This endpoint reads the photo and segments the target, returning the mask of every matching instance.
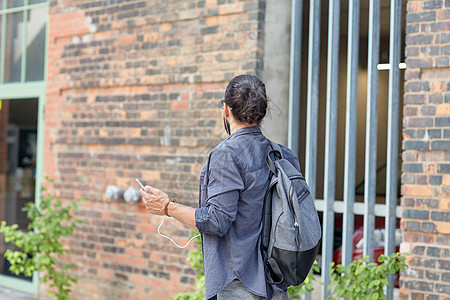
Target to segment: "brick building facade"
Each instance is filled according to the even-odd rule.
[[[64,199],[86,198],[78,214],[83,222],[67,242],[73,254],[67,259],[77,265],[74,275],[78,277],[79,282],[72,295],[75,299],[168,299],[183,290],[191,290],[196,276],[185,259],[188,249],[180,250],[155,233],[161,219],[149,215],[141,204],[129,204],[124,201],[107,199],[104,194],[108,185],[137,188],[135,178],[166,191],[186,205],[197,205],[198,176],[209,151],[225,137],[219,104],[228,80],[236,75],[244,73],[261,74],[262,67],[264,16],[264,1],[87,1],[50,1],[48,69],[45,121],[45,175],[56,179],[52,189]],[[189,230],[170,220],[162,229],[181,243],[190,235]]]
[[[164,190],[184,204],[196,206],[198,202],[198,177],[209,151],[225,137],[219,105],[228,81],[236,75],[244,73],[256,74],[266,80],[269,95],[275,98],[273,91],[278,91],[272,122],[284,123],[271,132],[281,143],[287,141],[289,62],[289,41],[290,0],[259,1],[251,0],[175,0],[159,1],[129,0],[50,0],[46,91],[45,98],[43,175],[55,179],[48,189],[65,200],[85,198],[77,215],[83,221],[71,238],[64,241],[73,254],[63,259],[76,265],[73,273],[79,280],[71,296],[75,299],[167,299],[182,291],[192,290],[196,275],[186,261],[186,254],[193,248],[179,249],[155,233],[162,218],[149,215],[140,203],[130,204],[121,199],[108,199],[104,191],[112,185],[125,189],[137,186],[135,178]],[[408,0],[406,16],[406,68],[403,101],[403,135],[401,199],[403,240],[400,251],[411,253],[407,261],[411,268],[400,279],[400,299],[449,299],[450,291],[450,196],[450,0]],[[4,100],[0,118],[0,190],[4,190],[7,111],[8,102]],[[169,219],[162,230],[183,245],[191,233],[175,221]],[[0,197],[0,219],[4,219],[4,202]],[[47,288],[41,284],[40,294],[45,295]],[[285,5],[269,11],[274,3]]]
[[[407,6],[406,33],[406,62],[403,129],[402,217],[403,241],[401,250],[411,253],[406,262],[411,267],[402,278],[401,299],[450,299],[450,146],[450,1],[408,1]]]

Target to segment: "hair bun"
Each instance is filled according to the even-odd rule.
[[[225,94],[225,100],[228,105],[233,108],[232,113],[233,117],[239,122],[252,124],[255,123],[259,124],[266,114],[268,101],[267,99],[265,85],[260,79],[252,75],[239,75],[232,79],[228,85]]]

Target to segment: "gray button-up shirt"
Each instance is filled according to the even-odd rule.
[[[263,262],[260,250],[260,240],[262,213],[264,198],[269,182],[269,170],[266,163],[266,156],[271,149],[268,141],[261,132],[259,126],[243,127],[235,132],[213,149],[201,173],[199,203],[199,208],[195,212],[196,225],[202,236],[205,276],[205,285],[206,299],[211,298],[234,279],[239,279],[247,290],[257,295],[270,298],[273,290],[266,287]],[[281,145],[284,157],[299,169],[298,159],[290,149]]]

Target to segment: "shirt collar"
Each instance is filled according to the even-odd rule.
[[[253,126],[245,127],[241,128],[229,136],[232,137],[233,137],[246,134],[261,133],[261,129],[260,129],[259,125],[257,125]]]

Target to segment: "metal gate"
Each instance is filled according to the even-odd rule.
[[[373,238],[376,217],[385,217],[385,254],[390,255],[395,251],[395,239],[396,219],[400,217],[400,210],[397,205],[398,197],[399,109],[401,104],[400,91],[400,62],[402,50],[402,0],[385,1],[373,0],[348,0],[348,4],[335,0],[324,1],[329,5],[323,8],[320,0],[309,0],[309,11],[304,11],[308,4],[300,0],[292,0],[291,36],[290,99],[289,146],[298,153],[300,147],[305,146],[305,176],[310,186],[318,211],[322,212],[322,259],[321,263],[322,299],[327,299],[329,294],[327,287],[330,283],[328,267],[333,258],[334,228],[335,213],[342,214],[342,264],[349,264],[352,260],[352,239],[354,232],[354,216],[363,216],[364,239],[363,254],[373,260],[374,247]],[[380,61],[380,17],[381,5],[389,9],[389,38],[388,73],[387,118],[382,121],[387,123],[386,158],[385,199],[384,203],[376,203],[377,169],[377,144],[379,120],[378,111]],[[340,9],[346,5],[348,9],[345,114],[345,141],[342,200],[336,200],[336,168],[338,101],[340,30],[341,18],[346,11]],[[357,134],[357,105],[358,73],[361,54],[367,58],[367,92],[363,100],[366,104],[365,141],[358,141],[365,143],[364,160],[363,202],[355,202],[355,191],[357,183],[355,179]],[[326,58],[326,102],[324,149],[322,157],[318,157],[318,133],[320,77],[320,62]],[[299,122],[302,80],[306,83],[306,113],[305,140],[299,142]],[[301,78],[302,30],[307,22],[309,27],[307,55],[307,78]],[[321,19],[324,9],[328,9],[327,53],[326,57],[320,57],[321,29]],[[360,22],[361,12],[368,16],[367,35],[367,52],[360,54]],[[323,159],[323,199],[317,199],[317,178],[322,175],[318,173],[318,161]],[[393,288],[386,291],[388,300],[393,298]],[[393,286],[393,279],[391,275],[390,281]]]

